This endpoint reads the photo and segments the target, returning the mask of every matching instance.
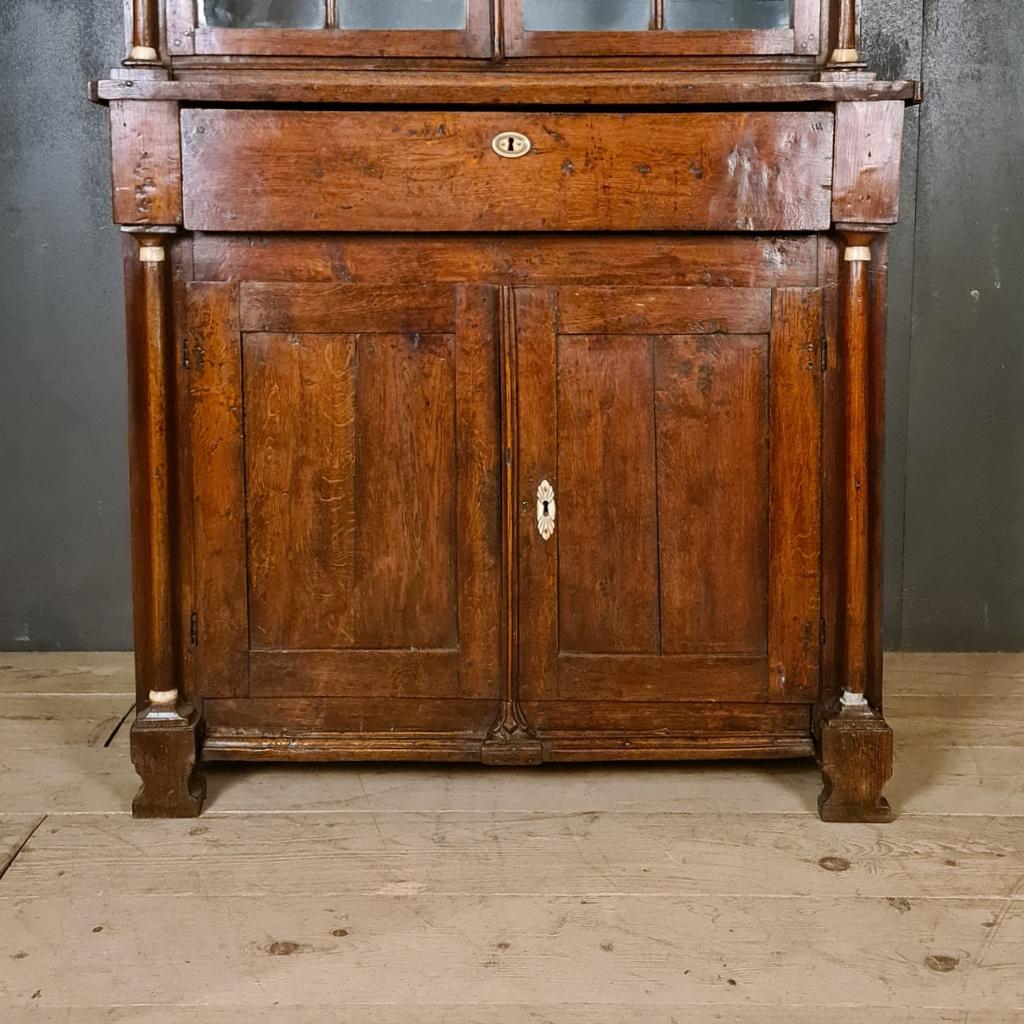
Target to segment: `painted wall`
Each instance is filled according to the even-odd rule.
[[[1015,242],[1024,225],[1024,69],[1014,48],[1024,35],[1024,6],[1016,0],[863,0],[866,57],[881,76],[924,78],[928,102],[908,113],[902,222],[892,237],[887,459],[886,633],[888,646],[909,649],[1024,649],[1024,299],[1024,248]],[[85,101],[84,83],[121,59],[120,0],[5,0],[0,6],[0,297],[0,650],[122,648],[130,645],[126,440],[119,237],[110,224],[105,114]]]

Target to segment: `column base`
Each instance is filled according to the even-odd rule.
[[[818,757],[824,784],[818,802],[819,815],[824,822],[882,823],[892,821],[892,809],[881,793],[892,773],[893,753],[893,737],[891,729],[881,716],[868,705],[836,706],[824,714],[816,726]]]
[[[141,711],[131,729],[131,758],[143,784],[133,802],[133,816],[137,818],[190,818],[200,815],[206,795],[206,782],[198,766],[198,752],[201,735],[201,717],[191,704],[168,705],[149,704]]]

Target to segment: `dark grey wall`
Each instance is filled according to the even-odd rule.
[[[925,78],[927,103],[908,113],[902,222],[892,236],[887,460],[886,635],[888,646],[909,649],[1024,649],[1024,377],[1020,349],[1024,334],[1024,252],[1016,241],[1024,230],[1024,72],[1018,50],[1024,35],[1024,6],[1016,0],[864,0],[866,57],[882,76]],[[124,386],[119,240],[110,223],[104,114],[84,101],[84,82],[117,62],[121,55],[120,0],[4,0],[0,14],[0,184],[3,188],[0,331],[0,649],[121,648],[130,645]]]
[[[121,0],[4,0],[0,5],[0,348],[0,649],[123,648],[130,644],[124,349],[119,235],[110,225],[109,170],[104,112],[85,100],[85,82],[122,57]]]

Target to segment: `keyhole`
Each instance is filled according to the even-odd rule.
[[[507,138],[507,148],[508,152],[512,153],[515,151],[516,145],[515,139],[512,137]]]
[[[550,517],[550,503],[548,500],[544,500],[542,504],[542,513],[545,518]]]

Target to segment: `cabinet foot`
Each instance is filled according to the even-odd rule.
[[[893,746],[892,730],[880,715],[866,704],[854,707],[839,706],[826,713],[818,723],[817,732],[818,756],[824,783],[818,802],[819,813],[822,820],[830,822],[881,823],[892,820],[892,810],[881,791],[892,774]]]
[[[150,704],[139,715],[131,729],[131,757],[143,784],[133,802],[133,816],[137,818],[185,818],[199,816],[206,794],[206,782],[198,766],[198,750],[202,724],[198,711],[189,704],[166,705]]]

